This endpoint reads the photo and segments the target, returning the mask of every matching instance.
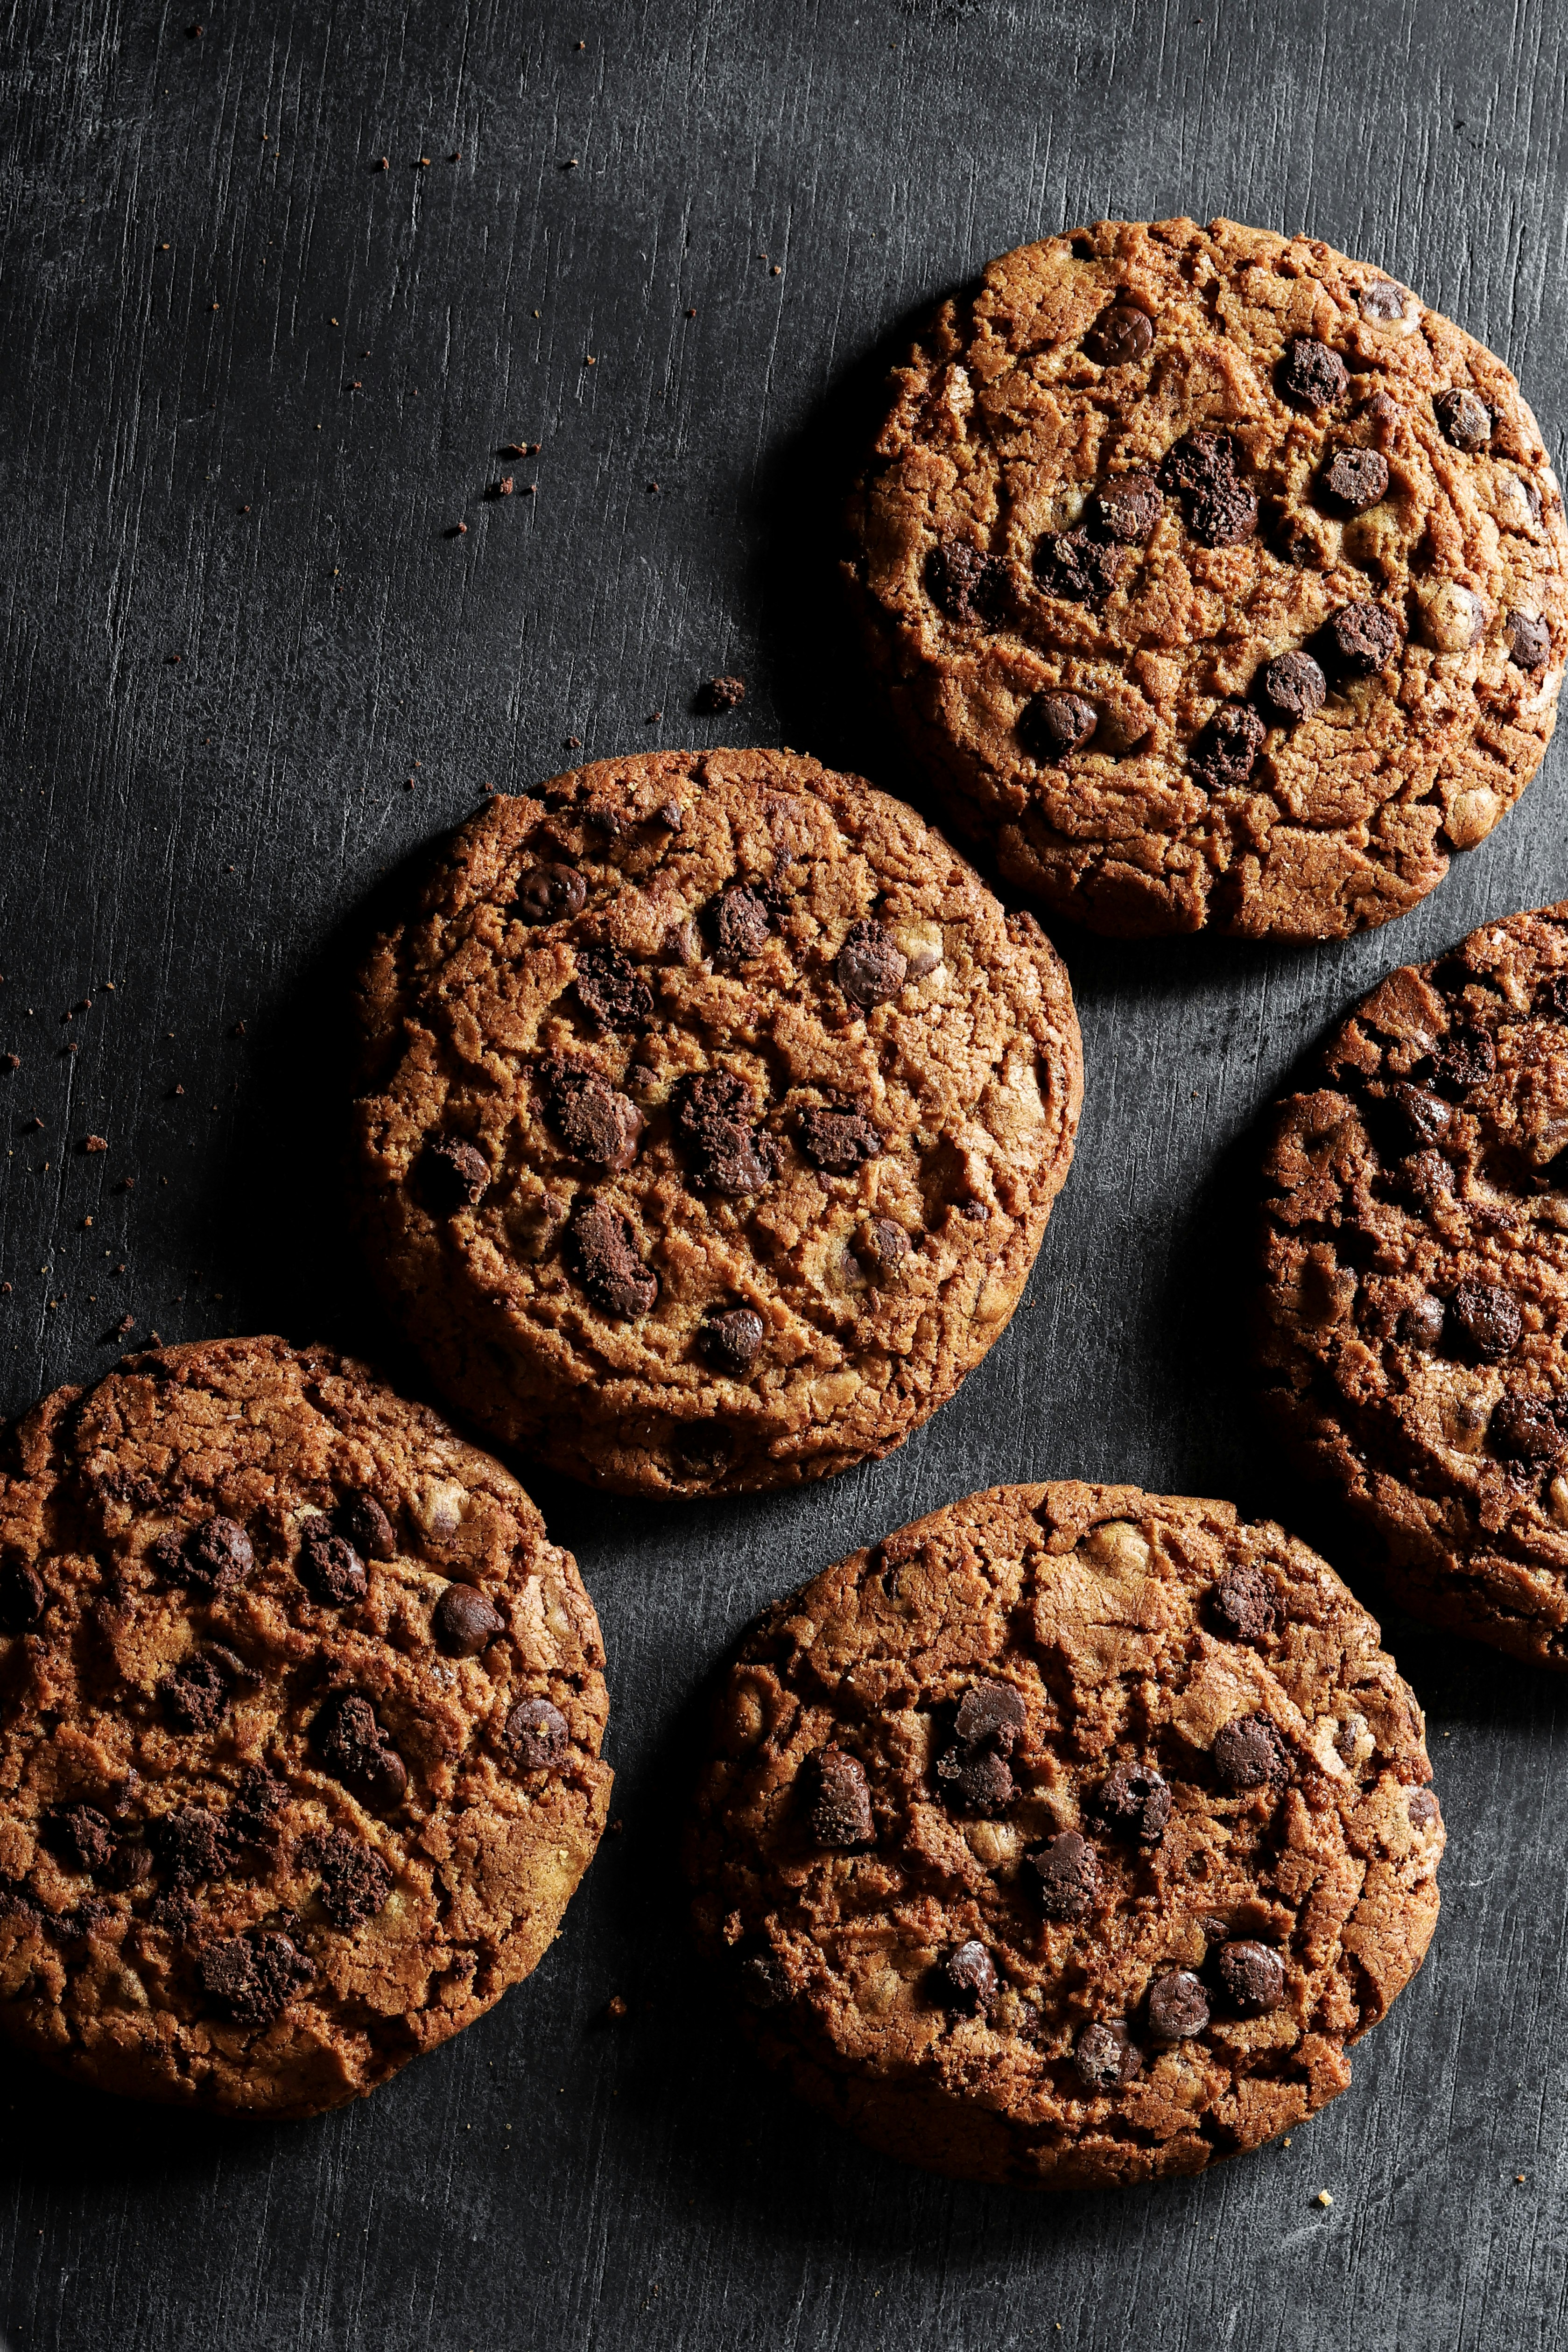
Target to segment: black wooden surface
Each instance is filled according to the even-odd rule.
[[[1110,0],[583,0],[582,6],[212,0],[205,23],[144,0],[36,0],[6,13],[0,88],[3,906],[0,1044],[24,1058],[5,1087],[0,1361],[10,1407],[112,1361],[121,1316],[167,1339],[268,1328],[366,1347],[415,1386],[358,1286],[339,1200],[332,1017],[368,908],[417,848],[480,798],[629,745],[784,740],[910,789],[844,647],[828,570],[833,508],[868,393],[912,313],[1007,245],[1099,215],[1215,214],[1319,234],[1405,278],[1506,355],[1561,445],[1565,26],[1550,6]],[[947,2185],[867,2157],[795,2109],[742,2052],[688,1958],[673,1854],[703,1675],[756,1606],[847,1549],[974,1486],[1020,1475],[1123,1476],[1281,1516],[1359,1576],[1343,1534],[1288,1476],[1253,1423],[1237,1325],[1247,1127],[1313,1035],[1384,967],[1568,888],[1556,752],[1518,811],[1421,910],[1382,933],[1319,951],[1179,941],[1130,950],[1064,936],[1085,1028],[1089,1087],[1078,1160],[1016,1324],[953,1404],[889,1463],[778,1502],[648,1512],[535,1481],[555,1533],[576,1549],[605,1623],[623,1836],[607,1842],[546,1964],[477,2029],[360,2106],[314,2125],[255,2130],[111,2105],[11,2069],[0,2136],[0,2317],[17,2352],[122,2346],[461,2352],[614,2347],[1214,2347],[1301,2352],[1562,2344],[1568,2288],[1568,2032],[1562,2016],[1568,1715],[1559,1685],[1386,1618],[1426,1704],[1451,1840],[1436,1946],[1334,2107],[1280,2147],[1189,2185],[1053,2201]],[[718,668],[746,676],[745,709],[722,722],[692,715],[697,682]]]

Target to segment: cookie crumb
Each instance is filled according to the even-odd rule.
[[[624,1997],[617,1993],[607,2001],[605,2013],[608,2019],[614,2021],[619,2021],[628,2014],[628,2005]]]
[[[1319,2191],[1314,2201],[1325,2209],[1331,2208],[1334,2202],[1333,2195],[1325,2189]]]
[[[730,711],[743,702],[746,691],[744,680],[735,676],[716,676],[707,680],[700,688],[697,698],[699,709],[715,714]]]

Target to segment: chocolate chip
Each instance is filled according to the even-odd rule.
[[[1024,1857],[1038,1881],[1041,1908],[1047,1919],[1064,1921],[1083,1918],[1092,1907],[1099,1891],[1098,1858],[1093,1845],[1074,1831],[1062,1833]]]
[[[1431,1059],[1433,1082],[1451,1101],[1462,1100],[1489,1081],[1496,1073],[1496,1051],[1492,1039],[1485,1032],[1463,1030],[1455,1032],[1434,1050]]]
[[[315,1727],[321,1756],[326,1769],[372,1811],[390,1811],[400,1802],[407,1788],[408,1773],[400,1753],[379,1724],[371,1702],[357,1695],[344,1694],[324,1706],[316,1718]]]
[[[652,1018],[653,1000],[648,984],[619,950],[605,946],[581,950],[576,959],[576,985],[579,1001],[596,1022],[608,1030],[642,1027]]]
[[[1088,357],[1102,366],[1117,367],[1131,363],[1145,356],[1152,347],[1154,334],[1152,321],[1143,310],[1120,297],[1100,316],[1083,339],[1082,349]]]
[[[47,1588],[35,1568],[26,1561],[13,1559],[0,1565],[0,1632],[16,1636],[32,1630],[41,1621],[47,1601]]]
[[[1384,321],[1400,319],[1405,315],[1405,297],[1404,289],[1387,279],[1371,279],[1363,282],[1358,290],[1359,308],[1363,318],[1370,320]]]
[[[781,1955],[769,1947],[742,1954],[739,1974],[742,1995],[751,2006],[765,2010],[778,2008],[792,1997],[792,1984],[786,1965]]]
[[[1551,1405],[1542,1400],[1506,1394],[1494,1409],[1487,1433],[1488,1446],[1499,1458],[1527,1463],[1548,1463],[1559,1459],[1564,1451],[1565,1439]]]
[[[149,1825],[157,1860],[174,1889],[183,1889],[224,1874],[229,1866],[230,1854],[223,1823],[208,1808],[187,1803],[171,1811]]]
[[[442,1137],[429,1145],[423,1157],[424,1187],[427,1202],[437,1213],[451,1214],[478,1205],[490,1183],[490,1166],[483,1152],[468,1141],[454,1137]]]
[[[232,1696],[228,1680],[214,1658],[198,1654],[161,1680],[156,1687],[172,1728],[190,1735],[210,1731],[221,1720]]]
[[[755,1106],[746,1083],[731,1073],[721,1070],[686,1078],[681,1084],[675,1126],[691,1158],[694,1181],[706,1189],[731,1197],[740,1197],[763,1191],[773,1181],[779,1155],[776,1141],[755,1125]]]
[[[1331,346],[1318,339],[1297,337],[1289,341],[1278,374],[1279,387],[1287,398],[1310,407],[1324,407],[1343,396],[1350,382],[1343,359]]]
[[[1230,1570],[1211,1591],[1210,1610],[1220,1631],[1230,1641],[1251,1643],[1264,1640],[1272,1631],[1279,1612],[1277,1591],[1271,1580],[1257,1567],[1243,1566]]]
[[[580,1198],[574,1212],[568,1239],[568,1254],[588,1298],[605,1312],[629,1319],[649,1313],[660,1293],[658,1276],[637,1257],[629,1222],[607,1203],[586,1196]]]
[[[799,1115],[796,1132],[802,1152],[818,1169],[833,1174],[849,1174],[864,1162],[880,1156],[884,1147],[884,1136],[864,1111],[847,1105],[807,1106]]]
[[[701,1328],[701,1342],[706,1358],[715,1370],[733,1377],[740,1377],[749,1370],[762,1346],[765,1333],[763,1317],[752,1308],[740,1307],[710,1314]]]
[[[956,1746],[948,1749],[939,1758],[935,1770],[950,1803],[955,1803],[961,1811],[988,1814],[999,1813],[1013,1802],[1016,1793],[1011,1770],[1004,1756],[994,1748]]]
[[[950,2007],[978,2016],[985,2016],[997,2000],[999,1990],[997,1972],[988,1953],[978,1940],[969,1939],[948,1954],[941,1969],[945,2000]]]
[[[83,1802],[56,1810],[45,1822],[47,1844],[68,1871],[89,1874],[104,1871],[112,1860],[115,1849],[114,1832],[103,1814]]]
[[[225,1832],[231,1842],[236,1839],[269,1855],[277,1851],[282,1840],[273,1818],[289,1794],[284,1783],[254,1764],[242,1770],[237,1791],[225,1817]]]
[[[1414,1829],[1426,1829],[1436,1822],[1439,1818],[1439,1805],[1435,1794],[1427,1788],[1412,1791],[1407,1801],[1408,1817]]]
[[[1289,1776],[1289,1761],[1282,1740],[1273,1722],[1265,1715],[1258,1714],[1235,1720],[1224,1727],[1214,1741],[1212,1752],[1216,1776],[1223,1789],[1234,1795],[1284,1782]]]
[[[1491,437],[1494,423],[1491,410],[1475,393],[1457,386],[1435,395],[1434,409],[1444,436],[1455,446],[1473,453],[1486,447]]]
[[[748,884],[735,884],[724,890],[710,910],[710,921],[717,956],[723,961],[745,961],[762,953],[773,927],[771,912],[763,898]]]
[[[585,903],[588,887],[582,875],[571,867],[556,862],[543,862],[525,870],[519,879],[516,907],[521,919],[529,925],[552,923],[576,914]]]
[[[478,1656],[504,1629],[503,1618],[484,1594],[465,1584],[455,1582],[448,1585],[437,1602],[431,1620],[433,1634],[439,1647],[448,1655],[458,1657]]]
[[[1258,504],[1256,493],[1238,475],[1239,446],[1228,434],[1204,432],[1187,436],[1166,453],[1158,475],[1163,486],[1182,498],[1189,532],[1203,544],[1214,548],[1233,544],[1250,535],[1257,528]]]
[[[1545,667],[1551,652],[1551,635],[1547,624],[1539,616],[1510,609],[1505,615],[1503,633],[1510,659],[1523,671],[1533,674]]]
[[[535,1073],[551,1118],[569,1150],[587,1163],[614,1172],[634,1164],[643,1127],[642,1115],[628,1097],[612,1087],[603,1076],[557,1054],[542,1057]]]
[[[1189,1970],[1174,1969],[1156,1979],[1150,1989],[1147,2004],[1149,2039],[1165,2048],[1202,2033],[1210,2022],[1209,2000],[1198,1978]]]
[[[805,1779],[808,1795],[807,1823],[815,1843],[825,1847],[847,1848],[874,1840],[875,1831],[867,1777],[859,1759],[835,1743],[817,1750]]]
[[[1552,975],[1537,987],[1531,1003],[1531,1013],[1539,1018],[1568,1022],[1568,971],[1559,971]]]
[[[980,551],[966,542],[950,540],[940,542],[927,555],[923,575],[927,592],[945,617],[962,625],[996,625],[1006,617],[1012,604],[1011,578],[1005,562]]]
[[[340,1507],[338,1517],[342,1532],[363,1558],[385,1561],[395,1557],[396,1538],[393,1523],[384,1507],[372,1496],[363,1492],[348,1497]]]
[[[569,1753],[568,1726],[564,1716],[549,1700],[540,1697],[520,1702],[512,1707],[506,1717],[503,1736],[518,1768],[524,1771],[557,1771],[564,1766]]]
[[[1155,1769],[1142,1764],[1122,1762],[1114,1766],[1096,1792],[1088,1810],[1106,1829],[1134,1836],[1141,1843],[1152,1845],[1160,1842],[1170,1819],[1173,1801],[1169,1786]]]
[[[1353,514],[1363,513],[1385,497],[1389,483],[1389,471],[1386,458],[1374,449],[1343,448],[1336,452],[1322,477],[1324,489],[1332,502]]]
[[[1140,470],[1111,478],[1100,485],[1095,495],[1092,510],[1095,526],[1102,535],[1123,545],[1137,545],[1148,541],[1160,519],[1163,504],[1160,485],[1152,472]]]
[[[1388,1087],[1383,1104],[1384,1124],[1405,1149],[1426,1150],[1440,1142],[1452,1128],[1453,1113],[1449,1104],[1440,1097],[1407,1082],[1398,1081]]]
[[[241,2025],[259,2031],[274,2021],[294,1994],[312,1980],[314,1967],[288,1937],[279,1933],[254,1931],[250,1934],[207,1946],[200,1957],[197,1972],[204,1990]]]
[[[858,1230],[855,1245],[858,1255],[874,1279],[890,1280],[898,1276],[910,1254],[910,1238],[904,1229],[892,1219],[873,1218]]]
[[[344,1537],[328,1532],[325,1521],[314,1521],[303,1532],[295,1565],[300,1580],[319,1602],[338,1608],[363,1599],[368,1588],[365,1566],[356,1550]]]
[[[985,1678],[971,1685],[964,1693],[955,1714],[954,1729],[959,1739],[969,1746],[991,1741],[1004,1755],[1010,1754],[1027,1717],[1023,1696],[1013,1685]]]
[[[1352,676],[1369,676],[1384,668],[1394,656],[1400,637],[1394,620],[1384,608],[1369,601],[1343,605],[1332,614],[1327,625],[1327,636],[1339,668]]]
[[[897,996],[905,981],[909,964],[884,925],[872,919],[861,919],[851,925],[836,961],[837,986],[850,1003],[867,1011]]]
[[[1235,702],[1222,705],[1197,739],[1191,754],[1191,766],[1214,789],[1237,789],[1247,782],[1265,737],[1265,723],[1249,704]]]
[[[1226,1941],[1217,1957],[1217,1969],[1225,1990],[1237,2008],[1247,2013],[1262,2013],[1279,2007],[1285,1998],[1285,1971],[1279,1953],[1273,1948],[1252,1940]]]
[[[1074,2066],[1084,2084],[1093,2090],[1115,2090],[1135,2079],[1142,2061],[1123,2022],[1096,2021],[1086,2025],[1079,2033],[1073,2053]]]
[[[251,1573],[255,1563],[253,1548],[246,1530],[230,1517],[216,1515],[187,1534],[178,1545],[177,1572],[188,1585],[221,1594],[237,1589]],[[166,1564],[169,1555],[163,1554],[162,1564]]]
[[[1082,526],[1040,538],[1033,554],[1033,570],[1038,583],[1049,595],[1078,603],[1097,606],[1110,595],[1126,567],[1128,558],[1117,545],[1100,542]]]
[[[1043,764],[1057,764],[1089,742],[1096,731],[1100,716],[1094,705],[1082,697],[1072,693],[1050,692],[1036,694],[1026,704],[1017,722],[1017,736],[1024,749]]]
[[[1322,707],[1326,694],[1326,682],[1321,667],[1310,654],[1294,649],[1273,659],[1262,672],[1261,693],[1270,718],[1279,723],[1296,724],[1310,719]]]
[[[119,1842],[106,1873],[108,1883],[118,1891],[130,1892],[142,1885],[150,1874],[153,1867],[153,1856],[147,1845],[139,1840],[122,1837]]]
[[[394,1885],[392,1873],[383,1859],[340,1827],[328,1833],[316,1833],[300,1841],[297,1854],[301,1868],[320,1874],[321,1903],[334,1927],[349,1931],[383,1910]]]
[[[1445,1326],[1445,1314],[1442,1303],[1428,1293],[1424,1295],[1401,1311],[1395,1323],[1395,1337],[1404,1343],[1424,1352],[1430,1352],[1436,1349],[1442,1338]]]
[[[744,681],[740,677],[726,675],[710,677],[698,690],[697,701],[699,709],[712,714],[725,713],[744,702],[746,689]]]
[[[1188,435],[1172,446],[1160,465],[1158,478],[1163,488],[1184,499],[1205,492],[1237,477],[1238,448],[1232,436],[1222,432],[1202,431]]]

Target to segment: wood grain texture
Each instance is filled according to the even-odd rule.
[[[1408,281],[1510,360],[1561,453],[1566,35],[1562,13],[1362,0],[654,0],[236,7],[98,0],[8,12],[0,108],[3,861],[0,1048],[13,1048],[0,1241],[0,1365],[10,1407],[110,1362],[121,1315],[167,1338],[275,1327],[371,1349],[410,1387],[418,1376],[379,1330],[343,1242],[334,1023],[345,961],[407,857],[479,798],[632,744],[784,740],[910,790],[845,650],[828,572],[833,502],[879,373],[913,312],[1006,246],[1096,214],[1230,215],[1315,233]],[[491,2347],[1123,2347],[1311,2352],[1560,2345],[1568,2301],[1568,1868],[1556,1792],[1568,1764],[1568,1693],[1390,1616],[1385,1630],[1426,1703],[1451,1842],[1434,1956],[1356,2062],[1355,2088],[1283,2147],[1187,2186],[1053,2203],[943,2185],[867,2158],[797,2112],[720,2027],[687,1950],[673,1853],[704,1675],[760,1602],[917,1512],[997,1479],[1077,1475],[1228,1496],[1319,1541],[1369,1594],[1344,1531],[1287,1477],[1253,1422],[1236,1327],[1250,1123],[1314,1036],[1390,962],[1426,956],[1485,918],[1568,893],[1559,748],[1512,816],[1419,911],[1383,933],[1320,950],[1177,940],[1133,950],[1065,935],[1089,1063],[1082,1141],[1024,1311],[954,1403],[885,1465],[776,1503],[649,1512],[531,1480],[600,1603],[611,1655],[622,1836],[608,1841],[550,1959],[484,2023],[357,2109],[312,2126],[244,2131],[112,2106],[12,2072],[0,2152],[0,2315],[18,2352],[120,2345],[247,2352],[491,2352]],[[698,681],[717,669],[747,677],[745,708],[723,722],[691,713]]]

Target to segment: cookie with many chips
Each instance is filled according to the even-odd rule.
[[[947,1398],[1004,1329],[1028,1275],[1070,1157],[1082,1089],[1079,1037],[1065,969],[1032,916],[1007,914],[948,844],[907,806],[795,753],[764,751],[638,754],[557,778],[534,797],[496,798],[446,846],[410,915],[378,945],[360,990],[364,1076],[356,1108],[359,1211],[374,1268],[446,1393],[486,1429],[568,1473],[624,1492],[674,1496],[784,1486],[889,1452]]]
[[[0,1507],[0,2034],[50,2065],[105,2090],[257,2116],[310,2116],[368,2091],[480,2015],[539,1962],[597,1844],[612,1776],[598,1756],[607,1710],[598,1623],[570,1555],[549,1543],[535,1507],[504,1469],[345,1358],[268,1338],[198,1343],[132,1357],[91,1389],[57,1391],[6,1433]]]
[[[699,1938],[733,1990],[765,2059],[785,2070],[796,2090],[880,2150],[944,2173],[1041,2189],[1104,2187],[1191,2172],[1289,2129],[1349,2084],[1348,2045],[1377,2021],[1419,1966],[1436,1922],[1443,1833],[1416,1702],[1379,1645],[1379,1629],[1326,1563],[1275,1525],[1244,1525],[1231,1506],[1068,1483],[994,1488],[936,1513],[821,1574],[744,1636],[721,1688],[688,1844]]]
[[[1338,937],[1404,913],[1498,823],[1533,775],[1552,731],[1568,641],[1568,545],[1561,494],[1535,421],[1502,361],[1381,272],[1309,237],[1180,219],[1146,225],[1110,222],[1027,247],[990,263],[978,288],[943,304],[893,380],[893,402],[851,506],[848,563],[869,646],[911,744],[966,836],[992,851],[1005,877],[1092,929],[1120,936],[1216,928],[1250,936]]]

